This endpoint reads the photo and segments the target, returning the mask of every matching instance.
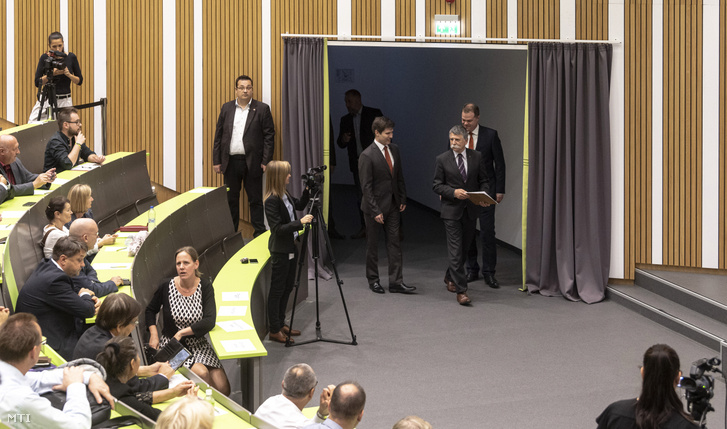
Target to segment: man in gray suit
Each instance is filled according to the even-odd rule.
[[[35,189],[39,188],[47,183],[52,182],[55,178],[55,168],[51,168],[47,172],[40,174],[34,174],[28,171],[17,157],[20,153],[18,140],[12,135],[0,135],[0,203],[13,198],[16,196],[33,195]]]
[[[457,294],[457,302],[461,305],[469,305],[471,301],[467,294],[467,284],[465,268],[465,262],[468,246],[474,235],[477,218],[481,209],[468,199],[468,192],[485,191],[489,193],[488,178],[481,153],[475,150],[466,148],[466,138],[467,132],[462,125],[456,125],[449,130],[450,150],[436,157],[433,189],[441,198],[441,217],[444,221],[447,240],[449,266],[445,275],[445,282],[449,291]],[[489,205],[483,202],[480,206],[485,207]]]

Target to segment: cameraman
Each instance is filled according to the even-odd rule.
[[[674,349],[664,344],[656,344],[645,352],[641,369],[642,385],[641,393],[638,398],[619,401],[615,402],[608,406],[596,420],[599,429],[697,429],[698,427],[686,412],[680,398],[675,389],[681,376],[679,357]]]
[[[55,86],[55,95],[58,108],[73,106],[70,86],[71,82],[79,86],[83,83],[83,78],[78,60],[75,54],[70,52],[66,55],[64,52],[64,41],[61,32],[52,32],[48,37],[48,52],[42,54],[39,60],[34,79],[35,85],[38,89],[37,96],[37,100],[31,112],[28,123],[38,122],[38,113],[41,112],[40,121],[48,120],[48,115],[47,110],[49,106],[49,100],[45,100],[43,106],[39,105],[42,95],[42,90],[49,80],[46,73],[50,72],[50,68],[52,67],[52,75],[51,79]],[[65,67],[60,68],[51,66],[52,61],[64,63]]]

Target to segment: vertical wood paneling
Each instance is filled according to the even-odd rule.
[[[352,35],[381,35],[381,0],[351,0],[352,18]],[[366,40],[377,41],[380,39],[355,39],[358,40]]]
[[[601,0],[580,0],[576,2],[576,38],[580,40],[608,40],[608,2]]]
[[[8,77],[6,72],[7,68],[7,54],[8,56],[5,40],[5,36],[7,33],[7,28],[6,21],[7,17],[6,12],[6,0],[0,0],[0,35],[3,37],[0,37],[0,118],[7,119],[7,81]]]
[[[727,171],[727,64],[727,7],[722,1],[720,4],[720,34],[719,53],[720,57],[719,64],[720,85],[719,92],[719,160],[720,158],[719,179],[719,250],[718,263],[720,269],[727,269]]]
[[[626,3],[625,18],[625,125],[625,219],[625,277],[632,279],[636,263],[651,263],[651,251],[652,195],[651,187],[652,161],[652,142],[651,127],[653,107],[652,102],[652,7],[650,3],[633,0]]]
[[[184,192],[194,187],[194,128],[195,122],[193,105],[194,63],[190,54],[193,50],[194,28],[194,0],[177,0],[176,5],[176,99],[176,127],[177,143],[176,151],[177,155],[176,166],[177,175],[176,182],[177,191]]]
[[[452,15],[459,15],[460,21],[460,33],[459,37],[471,37],[471,0],[466,0],[456,1],[450,4],[440,0],[426,0],[425,14],[426,18],[425,33],[426,38],[436,36],[435,15],[439,14]],[[442,39],[435,42],[448,42],[449,36],[439,36]],[[460,43],[468,43],[467,41],[455,40],[451,40],[451,42]]]
[[[396,35],[399,36],[412,37],[416,36],[416,0],[396,0]]]
[[[36,95],[37,89],[34,84],[34,77],[39,58],[48,48],[47,37],[51,32],[60,30],[60,7],[58,1],[44,0],[23,0],[14,2],[15,12],[14,22],[15,28],[15,63],[14,67],[15,77],[15,123],[22,124],[26,123],[32,108],[36,101]]]
[[[560,0],[518,0],[518,38],[527,38],[558,39],[560,36]]]
[[[94,102],[94,70],[93,66],[94,38],[94,15],[93,0],[74,0],[68,2],[69,8],[68,14],[69,18],[69,34],[67,38],[73,44],[70,46],[66,45],[66,50],[74,53],[78,58],[83,76],[82,86],[71,84],[72,98],[75,105],[79,105]],[[94,142],[94,111],[101,107],[95,107],[82,110],[79,112],[83,125],[83,132],[87,139],[87,145],[94,150],[101,147],[101,142]]]
[[[664,71],[665,103],[663,107],[664,135],[664,264],[691,267],[701,267],[702,183],[702,8],[700,0],[671,0],[664,3]]]
[[[108,121],[107,131],[109,152],[146,150],[149,154],[148,164],[151,180],[159,183],[163,183],[163,132],[162,128],[164,103],[162,89],[162,2],[142,0],[109,0],[107,6],[107,48],[108,56],[107,65]]]
[[[489,0],[487,3],[487,30],[486,38],[506,38],[508,34],[507,17],[507,0]]]

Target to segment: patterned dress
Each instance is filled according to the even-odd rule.
[[[190,296],[184,296],[176,289],[173,277],[169,284],[169,308],[176,325],[178,331],[186,328],[199,321],[203,318],[203,308],[202,303],[201,282],[197,287],[195,293]],[[193,335],[184,337],[183,336],[182,343],[193,355],[185,361],[184,366],[190,369],[194,363],[200,363],[206,366],[216,368],[221,368],[221,363],[213,349],[205,337],[196,337]],[[163,348],[171,339],[161,334],[159,349]]]

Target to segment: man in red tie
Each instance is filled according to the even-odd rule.
[[[366,265],[366,275],[371,291],[382,295],[385,291],[381,285],[378,272],[378,235],[382,224],[386,235],[389,272],[389,292],[411,294],[417,288],[408,286],[403,283],[402,266],[402,258],[399,233],[401,216],[406,207],[406,192],[399,150],[397,146],[391,143],[393,137],[394,121],[381,115],[373,121],[374,143],[368,146],[359,156],[358,167],[362,194],[361,209],[364,215],[367,242]]]
[[[55,168],[52,168],[46,172],[41,174],[35,174],[28,171],[17,156],[20,154],[19,143],[15,136],[11,135],[0,135],[0,203],[18,196],[33,195],[35,189],[39,188],[47,183],[52,182],[55,178]]]

